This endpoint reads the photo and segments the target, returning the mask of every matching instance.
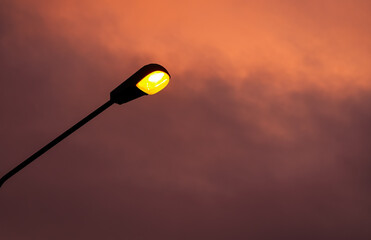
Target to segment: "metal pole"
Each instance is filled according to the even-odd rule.
[[[92,119],[112,105],[113,103],[115,103],[110,100],[104,104],[91,113],[83,119],[67,130],[32,155],[17,166],[6,174],[0,179],[0,188],[4,183],[4,182],[21,170],[36,159],[46,152],[65,138],[81,127]]]

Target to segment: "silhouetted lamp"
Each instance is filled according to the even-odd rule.
[[[140,69],[110,93],[110,100],[98,108],[86,117],[56,138],[6,174],[0,180],[0,188],[5,181],[29,164],[44,153],[82,126],[99,114],[109,107],[114,103],[121,104],[125,103],[145,95],[152,95],[160,91],[168,85],[170,79],[170,75],[166,69],[160,65],[156,64],[148,64]]]
[[[134,74],[115,89],[111,92],[110,97],[110,101],[118,104],[122,104],[142,96],[147,95],[152,95],[160,91],[165,88],[168,83],[170,78],[169,74],[165,68],[157,64],[150,64],[143,67]]]

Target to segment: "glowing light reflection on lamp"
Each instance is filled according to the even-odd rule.
[[[140,81],[135,85],[142,91],[150,95],[152,95],[160,91],[164,88],[166,87],[169,82],[169,78],[170,78],[168,74],[162,71],[154,71],[146,76]]]

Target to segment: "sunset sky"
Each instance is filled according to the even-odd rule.
[[[366,240],[371,238],[371,2],[367,0],[300,0],[254,0],[175,1],[71,0],[0,0],[0,175],[3,175],[47,143],[108,100],[110,91],[141,67],[149,63],[160,63],[173,76],[168,86],[158,94],[144,97],[121,106],[114,105],[13,177],[0,188],[0,240],[49,239],[209,240],[344,239]]]

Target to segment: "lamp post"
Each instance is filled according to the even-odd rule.
[[[170,75],[166,69],[160,65],[156,64],[148,64],[140,69],[110,93],[110,99],[105,103],[80,121],[43,147],[6,174],[0,179],[0,188],[4,183],[4,182],[50,149],[68,136],[115,103],[120,104],[120,105],[145,95],[152,95],[160,91],[167,86],[170,79]]]

